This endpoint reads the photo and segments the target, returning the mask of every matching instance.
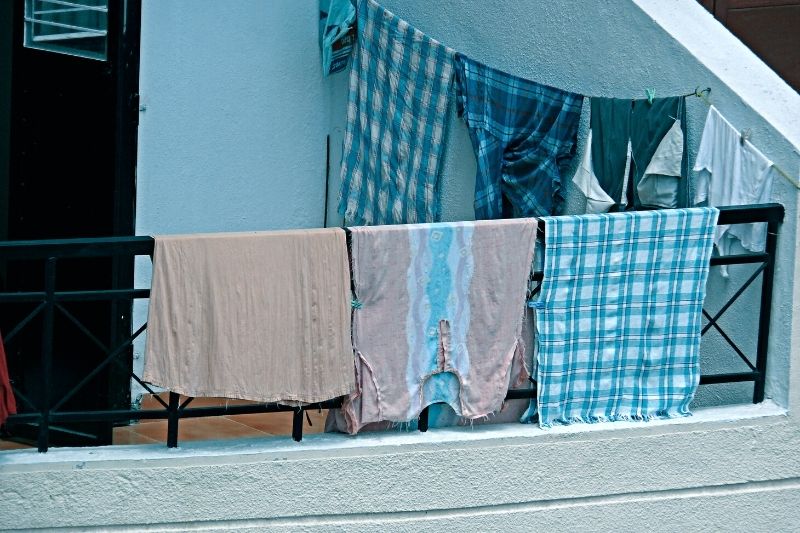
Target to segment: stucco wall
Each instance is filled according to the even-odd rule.
[[[322,226],[327,193],[328,225],[342,224],[336,211],[342,139],[345,124],[347,73],[322,79],[317,46],[316,1],[239,2],[234,7],[204,0],[179,27],[175,26],[187,9],[175,0],[144,6],[140,90],[145,111],[141,112],[138,172],[137,234],[158,234]],[[645,87],[653,87],[658,95],[686,94],[698,86],[712,88],[712,100],[732,122],[753,129],[753,141],[786,168],[797,168],[800,158],[782,146],[778,134],[719,79],[626,0],[587,3],[569,2],[527,10],[512,2],[495,2],[490,7],[465,1],[431,2],[389,0],[384,4],[422,30],[469,56],[521,76],[588,95],[643,97]],[[442,177],[443,216],[447,220],[472,219],[475,160],[465,124],[451,111]],[[749,324],[758,305],[758,283],[719,321],[728,334],[749,354],[755,353],[755,337]],[[748,371],[714,329],[703,340],[702,363],[705,373]],[[752,383],[702,386],[694,406],[747,403],[752,395]],[[709,282],[709,310],[718,309],[754,268],[736,265],[727,281],[713,268]],[[699,98],[688,98],[687,106],[690,161],[694,160],[707,107]],[[794,188],[778,178],[774,196],[794,214]],[[782,371],[769,383],[768,396],[786,401],[786,376]],[[139,286],[149,286],[149,263],[141,259],[137,273]],[[580,197],[570,180],[566,177],[568,209],[580,204]],[[326,192],[326,136],[331,135],[331,173]],[[142,369],[143,341],[135,345],[135,369]],[[708,21],[711,16],[690,6],[676,9],[698,14],[693,19]],[[585,105],[579,146],[582,152],[589,112]],[[775,327],[785,331],[787,313],[775,313]],[[792,249],[793,224],[781,240],[785,249]],[[145,322],[146,306],[137,304],[135,320]],[[770,84],[762,84],[760,89],[772,92]],[[218,31],[223,27],[237,27],[236,31]]]
[[[232,4],[215,0],[143,2],[140,91],[145,111],[141,112],[138,167],[137,233],[181,233],[323,226],[325,155],[329,92],[319,72],[316,12],[310,1],[245,1]]]
[[[439,529],[636,529],[691,530],[700,528],[790,530],[796,525],[800,482],[800,427],[794,414],[800,406],[796,373],[800,327],[795,305],[797,190],[782,178],[776,178],[774,198],[788,208],[779,245],[770,357],[768,405],[704,410],[680,423],[609,425],[545,432],[533,426],[443,430],[396,436],[314,436],[297,445],[281,441],[213,445],[189,444],[168,452],[162,447],[108,450],[52,450],[43,464],[29,451],[0,455],[0,528],[102,525],[235,529],[288,528],[315,531],[353,528],[398,530]],[[333,149],[329,222],[333,225],[344,110],[346,74],[323,80],[320,74],[315,0],[233,2],[150,0],[143,3],[140,151],[138,173],[137,234],[320,226],[325,195],[325,134],[331,134]],[[691,0],[561,1],[535,4],[501,0],[495,2],[386,0],[384,4],[422,30],[462,52],[509,72],[585,94],[640,98],[649,86],[659,95],[679,94],[710,85],[714,103],[735,125],[753,129],[753,142],[785,170],[796,171],[800,157],[800,98]],[[449,219],[470,218],[475,165],[464,125],[454,119],[449,130],[443,180],[444,215]],[[750,386],[703,389],[700,405],[749,400]],[[734,357],[709,338],[704,344],[704,367],[738,371]],[[689,100],[689,141],[692,162],[707,108],[695,98]],[[745,306],[724,323],[737,338],[751,341],[753,308]],[[709,307],[716,308],[741,275],[735,271],[729,283],[711,274]],[[139,282],[148,282],[144,267]]]

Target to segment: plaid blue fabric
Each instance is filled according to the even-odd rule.
[[[539,298],[535,305],[538,336],[537,380],[539,420],[542,428],[558,423],[609,421],[623,419],[641,420],[687,415],[699,380],[699,353],[702,309],[718,211],[712,207],[543,218],[546,224],[544,276]]]
[[[358,21],[359,33],[358,45],[350,74],[347,122],[341,171],[342,182],[339,199],[339,210],[350,225],[394,224],[439,221],[440,205],[438,194],[438,178],[454,69],[455,52],[423,34],[372,0],[361,0],[359,7]]]
[[[458,54],[456,58],[456,85],[458,112],[466,121],[477,159],[477,172],[474,207],[476,219],[491,219],[510,216],[521,217],[542,216],[558,214],[564,197],[561,189],[562,173],[566,171],[575,153],[583,96],[540,84],[499,71]]]

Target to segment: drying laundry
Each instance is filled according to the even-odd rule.
[[[438,179],[454,70],[454,51],[428,37],[371,0],[361,0],[358,13],[359,40],[350,75],[347,119],[341,174],[342,182],[339,198],[339,209],[350,225],[394,224],[438,221],[440,216],[440,201],[438,197]]]
[[[355,291],[359,304],[353,314],[353,344],[356,354],[358,391],[345,400],[342,410],[346,432],[355,433],[367,424],[380,421],[407,422],[417,418],[424,407],[439,402],[449,404],[458,415],[472,420],[500,410],[510,383],[512,362],[516,357],[521,362],[524,356],[520,335],[537,225],[534,219],[352,228],[352,260]],[[526,369],[518,377],[523,383],[528,374]]]
[[[743,141],[739,132],[712,106],[709,110],[705,124],[694,170],[699,172],[696,187],[694,201],[700,203],[705,201],[711,206],[723,206],[768,203],[771,198],[773,178],[773,163],[752,144],[747,140]],[[715,234],[715,242],[721,255],[729,255],[734,241],[738,239],[743,247],[754,252],[764,250],[766,242],[766,223],[752,223],[754,224],[719,225]],[[727,271],[723,268],[723,275],[727,275]]]
[[[585,213],[603,213],[609,211],[616,203],[603,189],[600,185],[599,181],[594,173],[594,169],[592,161],[592,132],[590,128],[588,134],[584,155],[573,179],[573,181],[583,194],[586,200]]]
[[[699,382],[699,352],[702,308],[718,210],[714,208],[692,208],[544,218],[546,227],[544,276],[540,296],[535,305],[538,345],[537,370],[539,423],[543,428],[558,424],[681,416],[689,414],[689,406]]]
[[[350,0],[320,0],[320,44],[322,56],[323,76],[339,72],[346,68],[355,40],[355,33],[354,24],[356,17],[356,10]]]
[[[529,407],[529,401],[524,399],[505,400],[500,409],[483,418],[471,419],[458,416],[450,406],[444,403],[437,403],[429,406],[428,423],[429,428],[506,423],[518,422]],[[513,389],[530,389],[532,385],[530,381],[531,369],[535,369],[535,356],[536,350],[534,330],[533,309],[526,307],[520,339],[524,357],[517,357],[512,360],[510,382]],[[330,409],[328,413],[325,425],[325,432],[347,432],[347,420],[341,409]],[[392,429],[395,424],[386,421],[364,424],[359,431],[379,431]],[[408,425],[409,429],[417,429],[414,419]]]
[[[472,420],[457,416],[453,410],[446,404],[435,404],[430,406],[428,423],[430,428],[454,426],[493,424],[518,422],[529,406],[529,400],[524,399],[506,400],[499,411],[494,412],[488,417]],[[535,372],[535,365],[536,349],[534,328],[533,309],[526,307],[520,341],[523,348],[524,358],[515,358],[512,363],[510,383],[514,389],[529,389],[533,386],[529,379],[531,372]]]
[[[354,389],[353,354],[350,339],[350,278],[344,229],[325,229],[156,237],[149,311],[144,380],[188,396],[213,396],[292,404],[322,401],[351,393]]]
[[[651,101],[592,97],[591,102],[590,133],[583,162],[572,179],[587,199],[586,213],[645,208],[671,208],[688,206],[687,154],[685,130],[685,97],[656,98]]]
[[[16,414],[16,402],[10,382],[10,377],[8,371],[6,355],[2,337],[0,334],[0,427],[4,424],[8,416]]]
[[[477,171],[474,206],[476,219],[536,216],[558,214],[564,198],[561,186],[562,176],[575,154],[578,128],[583,96],[517,77],[492,68],[458,54],[456,60],[456,85],[458,113],[466,122],[477,159]]]

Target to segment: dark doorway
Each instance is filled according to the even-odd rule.
[[[714,16],[797,91],[800,91],[800,0],[699,0]]]
[[[132,235],[134,231],[136,137],[137,133],[140,0],[76,0],[68,4],[43,0],[15,0],[0,20],[0,32],[12,35],[11,49],[5,51],[10,67],[10,117],[8,121],[7,166],[0,159],[0,208],[6,202],[0,223],[1,239],[22,240]],[[102,348],[62,315],[56,321],[52,387],[43,391],[39,360],[41,344],[37,323],[30,323],[7,347],[10,374],[17,388],[36,403],[46,395],[51,403],[58,400],[105,358]],[[132,288],[132,261],[75,260],[58,263],[56,290]],[[129,408],[131,352],[123,355],[124,365],[109,365],[63,407],[63,411]],[[130,333],[130,301],[69,303],[68,311],[107,347]],[[43,262],[0,262],[0,280],[5,291],[42,290],[44,275]],[[112,427],[107,423],[87,423],[52,429],[52,445],[111,444]],[[0,328],[7,332],[31,309],[6,307],[0,310]],[[11,427],[12,435],[36,434],[34,427]]]

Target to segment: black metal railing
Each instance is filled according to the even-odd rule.
[[[0,263],[25,260],[45,260],[42,291],[0,292],[0,305],[27,303],[34,305],[33,309],[3,336],[6,345],[11,345],[22,330],[39,318],[41,325],[40,387],[43,392],[35,402],[12,384],[15,397],[29,411],[10,416],[6,424],[38,424],[38,450],[45,453],[50,445],[50,429],[53,424],[62,423],[96,421],[121,422],[132,420],[167,419],[167,446],[177,447],[179,422],[185,418],[293,411],[292,436],[297,442],[302,439],[304,411],[310,409],[328,409],[341,407],[342,397],[300,407],[293,407],[274,404],[254,404],[190,408],[192,397],[186,397],[182,402],[179,394],[170,391],[166,402],[134,373],[130,372],[131,377],[154,396],[164,409],[121,409],[70,411],[61,408],[107,366],[114,363],[146,329],[146,323],[135,329],[130,335],[113,346],[108,346],[64,306],[67,302],[109,301],[126,301],[149,298],[149,289],[56,290],[57,263],[63,259],[108,257],[133,260],[136,256],[152,256],[154,244],[153,237],[126,237],[0,242]],[[754,273],[713,316],[704,309],[708,321],[702,331],[703,335],[713,327],[748,366],[749,371],[700,376],[700,384],[714,384],[753,381],[754,385],[753,403],[763,402],[768,350],[775,258],[779,228],[784,216],[783,206],[776,204],[720,207],[719,225],[760,222],[767,223],[766,251],[711,258],[711,265],[758,264]],[[52,398],[52,370],[54,354],[54,319],[58,312],[103,351],[105,358],[65,394],[58,398]],[[762,277],[755,363],[741,350],[719,324],[720,318],[759,276]],[[534,381],[530,388],[509,390],[506,400],[535,398],[536,390]],[[428,408],[419,417],[418,430],[428,430]],[[543,272],[534,272],[534,280],[541,280]]]

